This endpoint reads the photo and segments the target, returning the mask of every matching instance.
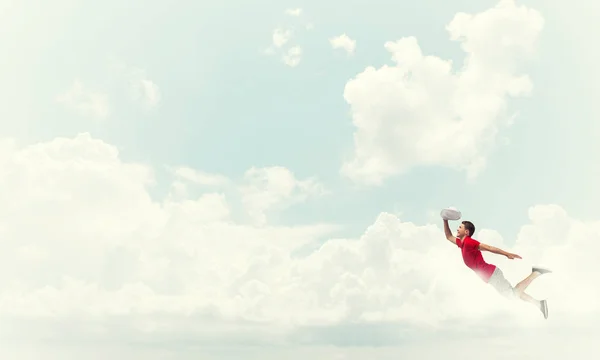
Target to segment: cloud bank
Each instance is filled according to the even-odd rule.
[[[594,254],[600,250],[600,223],[575,220],[557,205],[538,205],[529,210],[530,223],[523,226],[512,250],[525,259],[511,261],[487,254],[488,259],[501,266],[513,284],[527,275],[532,264],[550,265],[556,272],[538,279],[530,289],[533,296],[549,299],[550,317],[548,321],[527,304],[505,302],[462,265],[459,250],[445,240],[440,224],[414,224],[387,213],[381,213],[364,233],[354,238],[335,238],[336,224],[278,225],[253,215],[280,210],[323,193],[316,179],[298,179],[286,168],[251,169],[237,182],[216,174],[202,177],[192,169],[174,171],[172,182],[180,184],[176,198],[171,191],[163,200],[153,198],[148,191],[155,185],[154,169],[142,164],[121,161],[117,148],[85,133],[72,138],[57,138],[51,141],[21,146],[10,140],[0,142],[0,184],[6,191],[1,194],[0,227],[4,247],[0,255],[0,317],[15,327],[10,334],[31,323],[56,338],[69,333],[76,337],[115,336],[115,331],[140,339],[181,336],[198,340],[237,336],[246,341],[288,342],[292,333],[311,340],[317,330],[334,333],[353,325],[366,329],[373,326],[390,335],[400,327],[427,332],[479,328],[502,332],[514,328],[567,326],[577,319],[598,319],[600,294],[595,284]],[[478,231],[478,240],[502,247],[507,246],[499,233],[485,229]],[[312,245],[317,250],[301,256],[298,250]],[[494,224],[478,224],[479,229]]]

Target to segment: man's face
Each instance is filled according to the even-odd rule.
[[[466,236],[466,230],[463,224],[460,224],[460,225],[457,230],[457,237],[463,238],[462,237]]]

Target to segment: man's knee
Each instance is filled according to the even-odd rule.
[[[519,286],[516,286],[512,288],[513,293],[515,297],[520,298],[523,292],[522,290],[517,287]]]
[[[528,300],[529,298],[529,297],[523,290],[515,288],[514,293],[517,298],[523,300]]]

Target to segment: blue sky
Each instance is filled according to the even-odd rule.
[[[300,201],[273,214],[271,225],[297,226],[331,222],[342,227],[332,235],[315,229],[305,242],[322,241],[328,236],[358,239],[383,211],[399,215],[401,221],[424,225],[432,221],[438,225],[437,211],[444,206],[456,206],[481,229],[493,229],[501,234],[505,245],[512,247],[529,220],[528,210],[535,205],[558,204],[576,221],[598,220],[594,205],[600,198],[595,188],[600,178],[597,162],[598,110],[594,103],[600,78],[596,67],[600,52],[591,46],[595,29],[591,0],[576,4],[551,4],[536,0],[517,2],[542,13],[544,25],[531,60],[519,69],[530,76],[533,88],[530,95],[508,100],[509,113],[516,113],[515,124],[499,131],[500,145],[492,149],[483,172],[470,182],[464,172],[436,165],[412,168],[407,173],[388,178],[379,186],[362,186],[341,174],[342,165],[354,152],[351,108],[343,96],[347,83],[370,66],[394,65],[384,43],[413,35],[424,53],[452,61],[454,72],[462,66],[465,55],[458,42],[451,41],[446,27],[458,12],[478,13],[497,5],[492,1],[353,1],[320,3],[316,1],[203,2],[195,1],[101,1],[14,2],[0,0],[0,21],[4,28],[0,40],[4,55],[0,62],[0,94],[6,102],[0,109],[1,137],[15,139],[20,146],[49,142],[56,137],[73,138],[84,131],[118,149],[120,162],[146,164],[156,172],[157,183],[148,191],[158,205],[172,190],[170,168],[184,166],[242,182],[248,168],[286,167],[299,179],[315,178],[329,192]],[[56,101],[78,79],[86,90],[106,94],[110,110],[104,119],[80,113]],[[304,49],[299,66],[291,67],[264,52],[271,44],[274,28],[294,26],[296,31],[291,41]],[[137,69],[160,90],[160,100],[151,108],[133,100],[129,84],[139,80],[132,72]],[[356,41],[356,52],[351,56],[330,47],[329,38],[344,33]],[[302,8],[300,17],[287,16],[285,9]],[[77,176],[64,175],[65,185]],[[101,180],[90,180],[90,188]]]
[[[514,237],[528,206],[538,203],[560,203],[579,216],[588,217],[592,211],[578,195],[556,189],[591,189],[596,179],[584,161],[573,160],[592,151],[590,97],[585,95],[587,73],[576,65],[575,45],[560,19],[560,10],[527,1],[523,4],[539,7],[547,20],[535,60],[527,69],[534,82],[533,96],[509,102],[511,109],[520,113],[514,126],[500,133],[512,143],[493,151],[488,168],[473,185],[465,183],[463,174],[431,166],[391,179],[380,187],[358,191],[338,174],[341,162],[351,152],[353,128],[342,93],[346,82],[369,65],[378,67],[391,61],[383,46],[384,41],[415,35],[424,52],[460,63],[465,56],[456,42],[449,41],[445,26],[457,11],[476,12],[491,6],[492,2],[453,1],[442,4],[426,1],[417,3],[353,2],[331,7],[317,3],[229,2],[208,5],[184,0],[172,6],[162,2],[61,2],[54,7],[40,3],[37,11],[20,9],[17,19],[24,21],[47,11],[56,16],[38,19],[43,26],[26,31],[13,46],[24,54],[13,63],[22,81],[14,95],[22,106],[17,111],[28,125],[12,124],[13,133],[34,141],[86,131],[118,146],[123,158],[161,166],[182,164],[235,177],[251,166],[285,165],[300,177],[316,176],[334,191],[330,196],[292,209],[284,219],[289,223],[323,220],[347,224],[350,234],[360,231],[381,211],[401,211],[405,220],[424,221],[429,210],[452,204],[462,207],[467,215],[485,226],[500,228],[507,237]],[[162,99],[158,109],[146,113],[114,97],[111,117],[101,123],[89,121],[58,107],[53,98],[75,78],[96,89],[115,91],[115,74],[110,68],[110,58],[144,68],[161,89]],[[275,26],[293,24],[299,27],[308,22],[314,24],[314,30],[301,32],[298,39],[305,51],[301,65],[292,69],[263,54]],[[341,52],[332,52],[326,39],[344,31],[358,42],[356,55],[348,58]],[[285,8],[302,7],[305,11],[299,19],[284,15]]]

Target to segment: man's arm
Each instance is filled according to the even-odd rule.
[[[488,251],[497,254],[505,256],[510,259],[522,259],[520,256],[512,253],[510,253],[496,247],[481,243],[479,245],[479,250],[484,251]]]
[[[449,227],[449,225],[448,220],[443,220],[444,226],[445,235],[448,241],[449,241],[454,244],[456,244],[456,239],[453,235]]]

